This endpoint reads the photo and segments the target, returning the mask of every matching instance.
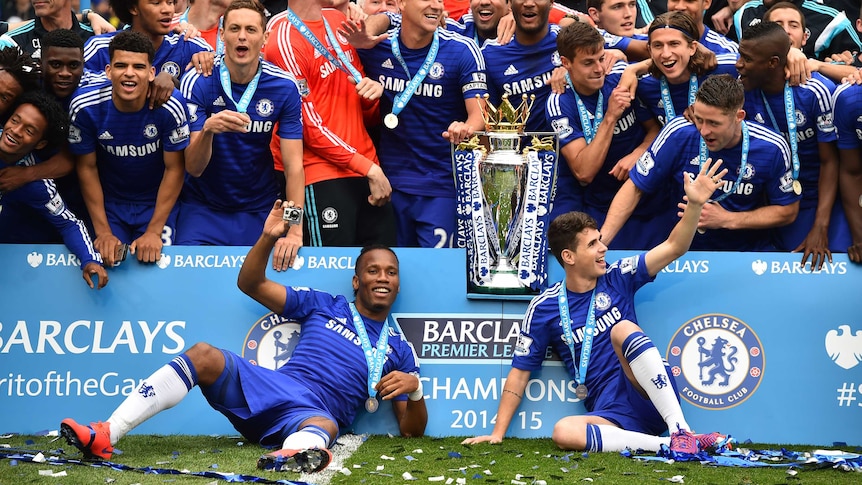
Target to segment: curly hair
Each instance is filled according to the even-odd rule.
[[[4,48],[0,52],[0,70],[4,70],[14,77],[24,92],[39,89],[40,73],[39,64],[31,57],[27,54],[22,53],[18,48],[13,46]]]
[[[21,106],[27,104],[34,106],[45,118],[47,123],[42,139],[48,143],[45,148],[49,149],[58,147],[65,142],[68,136],[69,124],[69,120],[67,112],[52,96],[40,90],[34,90],[25,93],[16,100],[12,113]]]
[[[113,37],[109,45],[109,58],[113,60],[115,51],[123,51],[147,54],[150,65],[154,61],[155,50],[150,40],[142,33],[129,30],[124,30]]]
[[[75,48],[79,49],[83,52],[84,46],[84,42],[81,37],[71,30],[67,29],[58,29],[47,32],[40,40],[41,46],[43,52],[51,47],[70,48]]]

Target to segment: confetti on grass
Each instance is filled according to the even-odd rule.
[[[6,458],[22,462],[43,463],[54,465],[78,465],[90,467],[102,467],[109,468],[119,471],[130,471],[148,474],[173,475],[185,475],[212,478],[229,482],[251,482],[263,484],[278,484],[307,485],[307,482],[280,480],[271,480],[261,477],[210,471],[190,472],[192,471],[149,467],[143,467],[137,468],[107,461],[87,461],[76,459],[68,459],[52,456],[46,459],[41,452],[35,454],[28,450],[9,449],[11,450],[0,450],[0,459]],[[56,473],[47,470],[54,477],[66,476],[65,470]],[[44,473],[46,470],[40,470],[40,475],[49,476]]]

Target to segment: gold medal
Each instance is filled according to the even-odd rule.
[[[801,195],[802,191],[802,186],[800,181],[798,180],[794,180],[792,184],[792,186],[793,192],[797,195]]]
[[[397,116],[393,113],[388,113],[384,118],[384,124],[387,128],[391,129],[395,129],[398,125],[399,121]]]
[[[367,412],[372,413],[376,412],[379,407],[379,403],[377,399],[374,397],[369,397],[365,402],[365,408]]]

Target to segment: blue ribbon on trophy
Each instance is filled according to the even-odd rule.
[[[483,105],[486,130],[453,148],[453,168],[455,172],[458,226],[455,243],[467,251],[468,281],[476,294],[511,295],[535,293],[547,287],[547,243],[546,234],[553,194],[556,165],[557,143],[552,133],[544,133],[544,138],[523,131],[534,97],[522,96],[522,104],[515,109],[505,94],[498,108],[488,103]],[[531,145],[520,151],[521,140],[531,138]]]

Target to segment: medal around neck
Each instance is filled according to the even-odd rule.
[[[368,413],[374,413],[378,410],[379,406],[379,401],[374,397],[369,397],[365,402],[365,408]]]
[[[579,384],[576,388],[575,390],[575,394],[578,399],[582,401],[588,396],[588,391],[587,387],[583,384]]]
[[[393,113],[388,113],[384,118],[384,124],[387,128],[391,129],[395,129],[398,125],[399,121],[398,116]]]
[[[792,183],[792,187],[793,191],[796,195],[801,195],[802,191],[802,185],[800,181],[795,179]]]

